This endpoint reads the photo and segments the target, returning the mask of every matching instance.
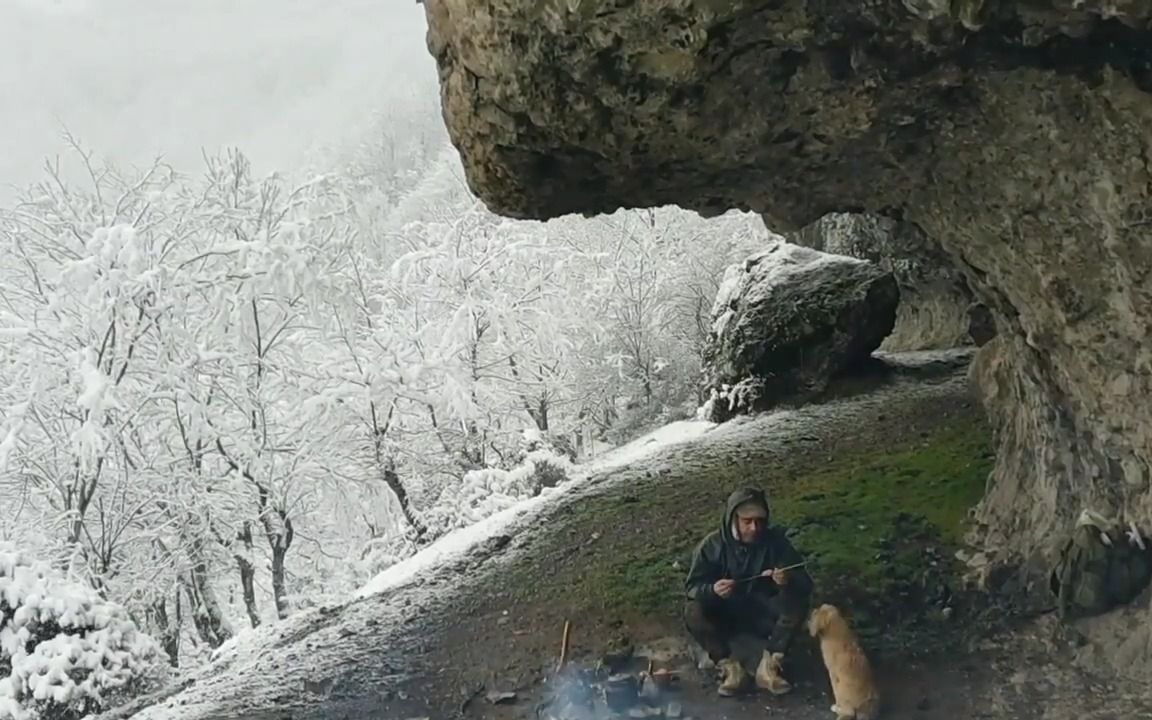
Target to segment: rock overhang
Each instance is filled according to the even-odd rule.
[[[854,3],[820,0],[428,0],[429,46],[440,67],[444,118],[475,193],[497,214],[532,219],[673,204],[709,215],[736,208],[760,212],[772,230],[790,231],[835,211],[874,213],[914,226],[942,250],[918,261],[947,263],[994,319],[995,337],[982,345],[971,370],[996,431],[998,463],[976,513],[974,541],[1022,570],[1009,585],[1034,596],[1046,594],[1045,569],[1080,510],[1089,507],[1152,527],[1152,412],[1132,398],[1152,396],[1152,134],[1152,3],[1145,0],[866,0]]]
[[[913,0],[852,3],[787,0],[493,0],[480,4],[466,0],[428,0],[429,47],[440,66],[444,116],[474,192],[495,212],[512,217],[542,219],[568,214],[610,213],[620,208],[674,204],[710,215],[733,209],[760,211],[778,231],[797,228],[831,211],[873,210],[899,214],[907,203],[907,191],[931,173],[934,158],[951,151],[958,127],[982,121],[982,75],[1030,67],[1089,76],[1114,67],[1140,82],[1152,77],[1152,38],[1147,29],[1151,2],[1063,2],[1033,3]]]

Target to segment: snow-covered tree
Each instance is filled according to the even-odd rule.
[[[592,433],[621,441],[693,404],[708,310],[723,268],[763,244],[766,232],[756,216],[736,212],[711,220],[671,207],[599,217],[522,223],[493,215],[468,191],[455,150],[433,144],[293,182],[279,176],[257,177],[241,152],[206,158],[203,174],[186,178],[163,164],[127,173],[76,151],[89,182],[68,186],[55,165],[0,221],[0,302],[0,537],[18,541],[128,609],[155,634],[174,663],[219,646],[247,627],[280,618],[324,594],[344,592],[448,530],[478,520],[569,476],[581,442]]]
[[[160,684],[167,676],[165,653],[154,639],[139,630],[123,608],[102,598],[90,587],[68,580],[47,563],[36,560],[7,543],[0,543],[0,720],[68,720],[106,709]]]

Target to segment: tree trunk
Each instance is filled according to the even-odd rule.
[[[287,598],[285,560],[294,539],[294,530],[292,522],[285,510],[268,506],[266,495],[262,495],[262,508],[261,521],[264,525],[265,533],[272,554],[271,565],[273,591],[278,619],[286,619],[290,610]]]
[[[257,628],[260,624],[260,619],[254,586],[255,568],[251,559],[253,555],[253,538],[249,522],[245,521],[237,536],[237,540],[241,543],[239,552],[233,552],[238,567],[245,607],[252,628]]]
[[[212,648],[217,648],[233,636],[222,613],[214,594],[205,581],[195,573],[189,573],[185,580],[185,588],[191,609],[193,623],[201,639]]]
[[[233,637],[233,631],[224,614],[210,582],[209,571],[201,540],[197,539],[190,544],[188,550],[193,565],[183,578],[190,606],[193,623],[200,637],[212,648],[216,648]]]
[[[285,619],[288,615],[289,608],[286,596],[285,569],[285,560],[287,548],[282,545],[273,545],[272,552],[272,583],[278,619]]]
[[[535,407],[530,404],[527,397],[523,397],[523,401],[527,412],[537,427],[541,432],[548,432],[550,427],[549,420],[549,403],[546,397],[539,398]]]
[[[396,498],[406,522],[413,530],[417,539],[421,538],[428,531],[425,525],[417,518],[412,511],[408,495],[395,470],[390,467],[385,467],[383,471],[383,479]]]
[[[167,597],[161,597],[154,600],[147,611],[150,623],[157,631],[161,645],[168,656],[169,664],[174,668],[179,667],[179,652],[181,621],[181,601],[179,588],[175,594],[175,621],[169,617],[167,610]]]
[[[521,394],[521,400],[527,413],[531,418],[541,432],[545,432],[549,431],[548,402],[545,392],[541,395],[535,408],[530,401],[527,395]],[[515,380],[520,381],[520,376],[517,364],[514,357],[510,355],[509,360],[511,374]]]
[[[547,399],[543,397],[539,399],[537,414],[538,414],[537,421],[538,429],[543,432],[548,432],[550,428],[549,415],[549,404]]]
[[[394,495],[407,524],[411,527],[417,540],[425,535],[427,528],[416,517],[412,511],[409,496],[395,469],[394,460],[386,454],[383,446],[384,442],[384,435],[382,431],[376,431],[374,439],[374,460],[384,482]]]

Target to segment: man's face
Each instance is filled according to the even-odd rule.
[[[763,508],[755,507],[739,508],[736,514],[735,529],[739,541],[746,544],[753,544],[758,540],[766,525],[767,515]]]

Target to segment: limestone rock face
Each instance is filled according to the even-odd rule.
[[[795,230],[831,212],[874,212],[914,223],[939,244],[996,323],[996,337],[981,348],[973,371],[998,430],[998,465],[977,515],[989,555],[1021,563],[1020,586],[1043,592],[1042,573],[1080,510],[1087,506],[1152,530],[1152,133],[1152,3],[1134,0],[959,0],[873,0],[855,3],[787,0],[426,0],[430,49],[439,64],[445,119],[474,191],[498,213],[535,218],[673,203],[708,213],[737,207],[761,212],[777,233]]]
[[[792,242],[826,252],[867,260],[892,273],[899,285],[900,300],[894,329],[879,348],[886,351],[938,350],[986,342],[988,328],[983,315],[974,305],[974,299],[965,279],[937,243],[912,224],[877,215],[846,213],[831,213],[787,236]]]
[[[866,261],[821,252],[781,241],[770,248],[728,268],[712,310],[711,340],[706,361],[710,387],[715,394],[707,409],[712,421],[723,421],[735,414],[766,410],[783,399],[821,392],[833,377],[869,356],[892,330],[900,295],[893,275]]]

